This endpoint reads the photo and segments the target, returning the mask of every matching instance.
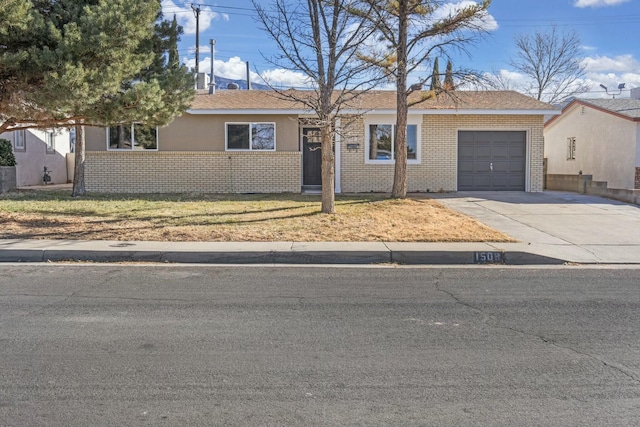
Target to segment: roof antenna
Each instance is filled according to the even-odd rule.
[[[250,72],[250,65],[249,61],[246,61],[246,70],[247,86],[248,90],[250,90],[252,89],[251,85]]]

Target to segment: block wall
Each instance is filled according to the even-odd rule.
[[[421,164],[407,164],[407,187],[409,192],[424,192],[457,191],[457,156],[458,130],[526,131],[528,138],[529,164],[529,191],[538,192],[543,190],[543,157],[544,145],[542,116],[534,115],[424,115],[421,126]],[[341,184],[343,192],[390,192],[393,184],[394,165],[365,164],[366,149],[364,120],[360,117],[342,120],[341,167],[342,180]],[[348,149],[348,144],[359,144],[359,149]]]
[[[297,152],[164,152],[135,151],[131,152],[86,152],[85,179],[87,192],[123,193],[180,193],[185,192],[208,193],[280,193],[284,192],[299,193],[301,189],[301,153]]]

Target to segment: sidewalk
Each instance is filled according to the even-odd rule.
[[[370,242],[354,243],[248,242],[244,243],[198,242],[142,242],[51,240],[0,240],[0,262],[92,261],[99,262],[156,262],[234,264],[369,264],[378,263],[459,265],[476,264],[536,265],[569,263],[588,264],[640,264],[640,207],[598,197],[556,192],[534,193],[476,193],[462,193],[432,195],[449,207],[472,217],[519,240],[519,243],[398,243]]]

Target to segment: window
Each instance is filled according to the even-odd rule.
[[[137,124],[127,125],[120,125],[107,128],[107,141],[109,150],[157,150],[158,142],[157,128]]]
[[[575,160],[576,144],[576,142],[575,137],[569,137],[571,138],[567,138],[567,160]]]
[[[14,131],[14,150],[17,151],[26,151],[26,131],[24,130]]]
[[[45,143],[46,147],[46,153],[49,154],[54,154],[55,152],[55,140],[53,134],[53,132],[49,131],[45,131],[44,134]]]
[[[226,123],[226,150],[248,150],[271,151],[275,151],[275,123]]]
[[[369,124],[367,127],[367,161],[372,163],[385,162],[393,162],[395,159],[394,139],[395,135],[395,125],[389,124]],[[418,163],[418,124],[407,124],[407,160],[411,163]]]

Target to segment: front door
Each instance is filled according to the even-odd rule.
[[[303,171],[303,186],[321,186],[322,182],[321,175],[321,168],[322,158],[320,128],[309,128],[302,128]]]

